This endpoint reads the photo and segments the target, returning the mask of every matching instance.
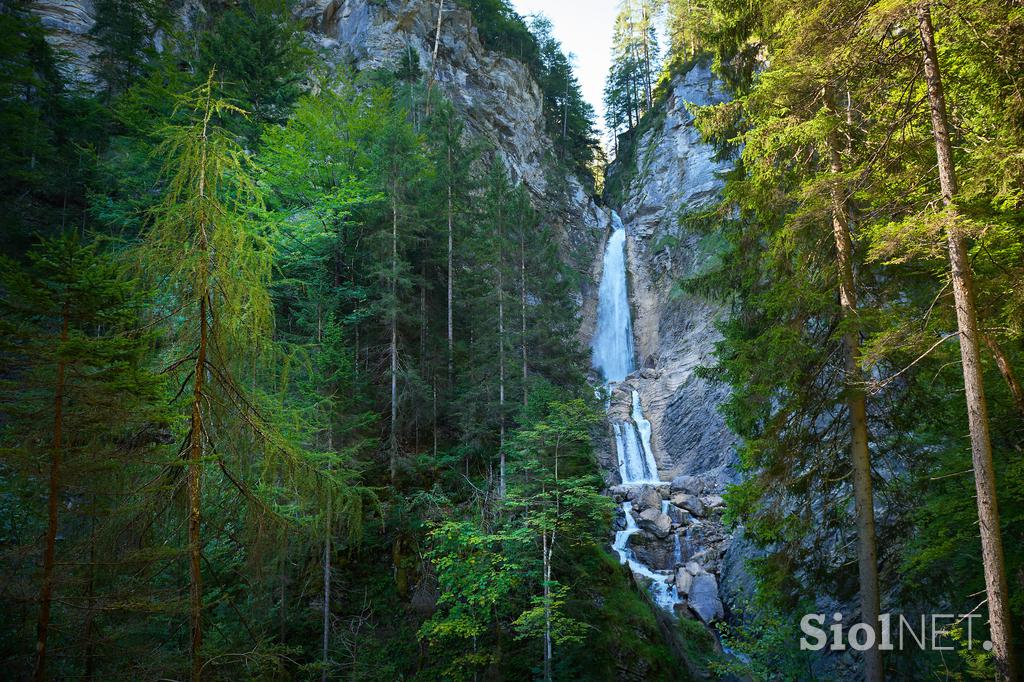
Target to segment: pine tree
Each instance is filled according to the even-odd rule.
[[[211,28],[201,35],[197,72],[203,74],[214,71],[218,74],[219,86],[224,96],[246,111],[248,115],[227,121],[232,130],[241,134],[250,148],[254,148],[264,126],[284,124],[303,90],[312,53],[304,44],[303,26],[291,16],[291,2],[287,0],[244,0],[215,19]]]
[[[60,512],[79,505],[74,497],[95,489],[88,478],[120,457],[125,462],[135,450],[129,443],[161,416],[155,406],[161,383],[141,366],[150,339],[134,330],[142,300],[135,292],[136,283],[128,279],[120,267],[72,233],[40,242],[28,255],[27,268],[4,258],[2,288],[4,354],[12,375],[2,384],[4,412],[11,418],[4,433],[5,448],[23,476],[34,480],[36,471],[46,470],[47,506],[38,601],[39,607],[34,678],[46,679],[53,607],[57,587],[64,577],[58,564],[71,565],[71,557],[57,558],[57,536],[69,526]]]
[[[98,0],[94,8],[96,20],[89,32],[98,45],[98,49],[92,58],[96,66],[96,73],[104,85],[107,100],[126,91],[137,80],[143,76],[152,58],[152,37],[157,30],[166,30],[168,22],[167,10],[163,3],[152,0]]]

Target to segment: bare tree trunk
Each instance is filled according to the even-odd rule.
[[[880,605],[876,539],[866,403],[862,374],[858,359],[860,336],[857,324],[852,324],[844,337],[847,406],[849,410],[851,439],[850,452],[855,503],[858,547],[859,586],[862,622],[874,630],[873,645],[864,652],[864,679],[868,682],[880,682],[884,675],[880,648],[879,623]],[[853,269],[853,251],[845,193],[838,178],[843,173],[838,144],[834,134],[830,134],[827,142],[830,156],[830,172],[834,176],[830,186],[833,232],[836,246],[840,300],[844,319],[849,323],[858,320],[857,300]],[[830,93],[824,92],[824,99],[830,112],[834,111],[830,99]]]
[[[323,561],[322,649],[322,659],[321,682],[327,682],[329,677],[330,649],[330,623],[332,570],[331,553],[333,502],[332,498],[328,495],[326,510],[326,526],[324,536]],[[330,457],[334,453],[333,411],[327,418],[327,451]],[[320,317],[320,313],[318,309],[318,343],[322,344],[322,327]],[[327,462],[328,474],[332,468],[330,458]]]
[[[1013,649],[1012,628],[1008,603],[1008,584],[1005,568],[982,370],[979,345],[973,278],[966,238],[956,221],[954,201],[958,188],[947,121],[947,116],[929,4],[925,3],[918,8],[919,29],[922,42],[924,67],[930,105],[933,133],[936,145],[942,201],[953,215],[947,233],[952,280],[958,324],[969,427],[971,438],[982,552],[989,612],[990,632],[998,678],[1008,681],[1018,679]]]
[[[430,96],[435,80],[435,72],[442,22],[444,4],[444,0],[439,0],[438,9],[438,18],[436,28],[434,47],[433,47],[428,85],[426,95],[426,115],[430,116]]]
[[[1024,390],[1019,382],[1006,354],[998,343],[991,335],[982,333],[981,336],[993,355],[999,370],[1012,395],[1016,409],[1024,418]]]
[[[391,482],[395,483],[397,472],[397,372],[398,367],[397,346],[397,224],[397,204],[393,198],[392,203],[393,222],[392,227],[391,272],[390,292],[391,296],[390,337],[390,405],[391,413],[389,442],[390,458],[389,465]]]
[[[454,181],[453,174],[451,130],[451,122],[450,117],[448,122],[447,163],[448,176],[447,185],[447,357],[449,390],[453,390],[454,386],[453,316],[453,185]]]
[[[641,0],[641,12],[643,39],[644,62],[645,68],[645,91],[648,110],[653,107],[651,68],[651,63],[648,30],[650,18],[648,14],[648,9],[645,0]]]
[[[544,640],[543,673],[545,682],[550,682],[552,678],[552,641],[550,595],[550,578],[551,572],[550,565],[551,553],[549,547],[547,530],[542,530],[543,590],[545,621]]]
[[[33,678],[39,682],[46,678],[47,648],[52,602],[55,562],[55,545],[58,526],[58,511],[60,491],[61,462],[63,453],[63,408],[65,387],[66,361],[59,355],[54,395],[53,435],[48,486],[48,523],[44,542],[43,573],[40,594],[40,607],[37,627],[36,664]],[[66,301],[62,307],[61,340],[61,349],[68,339],[69,325],[69,311]]]
[[[520,283],[521,341],[523,396],[523,404],[528,406],[528,371],[526,305],[526,281],[525,252],[525,239],[524,228],[520,218]]]
[[[328,514],[323,557],[324,564],[323,571],[323,588],[322,631],[322,661],[321,682],[327,682],[329,674],[330,622],[332,569],[331,564],[331,523],[330,516],[331,510],[329,505],[327,510]]]
[[[499,447],[499,479],[498,492],[499,498],[504,498],[506,490],[505,420],[505,337],[503,275],[504,266],[503,257],[503,232],[501,226],[502,217],[499,212],[498,247],[498,260],[497,264],[498,284],[497,288],[498,298],[498,312],[499,374],[499,418],[500,422]]]
[[[86,621],[84,627],[85,652],[84,659],[83,678],[89,682],[94,679],[95,671],[95,635],[94,630],[95,606],[96,541],[95,526],[96,500],[92,497],[92,511],[90,522],[89,571],[87,594],[87,608]]]

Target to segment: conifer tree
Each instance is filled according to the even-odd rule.
[[[179,97],[180,122],[170,122],[162,132],[165,188],[135,256],[174,293],[169,313],[182,319],[175,344],[176,353],[166,371],[184,375],[179,395],[186,396],[189,430],[181,449],[187,498],[187,556],[189,580],[190,677],[196,681],[203,675],[204,657],[203,536],[204,484],[210,464],[244,500],[266,513],[270,510],[237,471],[232,472],[226,460],[233,446],[249,440],[273,455],[303,469],[293,448],[262,415],[253,397],[237,377],[244,360],[270,351],[271,312],[268,288],[272,255],[270,245],[251,222],[260,197],[250,175],[248,158],[223,126],[223,118],[244,113],[218,96],[213,72],[201,86]],[[233,431],[251,434],[242,439]]]
[[[72,233],[43,241],[28,254],[29,266],[24,268],[4,257],[2,264],[3,353],[14,374],[2,384],[4,412],[11,420],[4,432],[5,449],[22,474],[34,479],[33,471],[45,471],[47,508],[38,596],[39,607],[34,678],[46,679],[55,592],[62,578],[58,564],[71,565],[70,557],[57,558],[57,536],[67,526],[60,511],[75,505],[73,496],[88,483],[88,476],[124,453],[134,451],[129,444],[160,415],[155,404],[161,383],[141,367],[149,339],[134,330],[142,300],[134,291],[135,285],[113,261]]]

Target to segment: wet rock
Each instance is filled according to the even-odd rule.
[[[673,570],[674,564],[673,543],[646,531],[642,531],[631,536],[629,546],[637,560],[654,570]]]
[[[689,475],[682,475],[674,478],[671,482],[671,491],[674,493],[680,492],[686,494],[696,496],[700,495],[704,489],[704,483],[700,478]]]
[[[616,485],[609,488],[609,494],[615,501],[615,502],[620,504],[625,501],[633,501],[635,494],[635,488],[623,485]]]
[[[672,504],[685,510],[696,516],[704,516],[705,512],[705,508],[700,499],[695,496],[690,494],[676,493],[671,500]]]
[[[662,539],[667,538],[671,530],[672,522],[668,515],[663,513],[658,508],[648,508],[641,512],[637,521],[639,527],[652,533],[657,537]]]
[[[692,583],[688,592],[688,602],[691,609],[707,624],[724,619],[724,609],[719,594],[718,585],[715,576],[707,573],[701,573],[693,577]]]
[[[678,592],[681,596],[690,594],[694,578],[694,574],[690,573],[685,567],[679,567],[676,572],[675,579],[675,584]]]
[[[660,493],[654,486],[644,485],[636,490],[633,502],[635,511],[642,512],[649,509],[654,509],[660,512],[662,500]]]
[[[686,526],[691,522],[692,518],[688,512],[673,504],[668,505],[668,515],[675,526]]]

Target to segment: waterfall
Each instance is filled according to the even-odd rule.
[[[619,383],[635,369],[632,325],[628,293],[625,243],[627,234],[617,213],[612,212],[611,217],[614,230],[608,241],[604,255],[602,277],[599,288],[599,292],[596,328],[592,343],[592,366],[599,371],[607,383]]]
[[[656,463],[651,446],[652,427],[650,422],[644,417],[638,392],[634,390],[632,394],[632,418],[639,433],[642,455],[642,468],[645,481],[659,482]]]
[[[632,322],[629,302],[626,254],[626,231],[618,215],[612,211],[613,232],[608,241],[603,260],[603,270],[600,284],[596,327],[592,345],[592,366],[599,371],[607,385],[619,383],[635,370]],[[633,390],[631,420],[612,423],[620,477],[624,486],[661,483],[651,445],[652,426],[644,416],[638,392]],[[670,612],[680,600],[675,587],[671,582],[673,571],[656,571],[639,561],[629,546],[630,537],[640,531],[632,512],[632,503],[626,500],[622,505],[626,528],[616,532],[612,547],[623,564],[627,564],[633,573],[648,580],[652,598],[657,606]],[[667,514],[668,502],[662,501],[661,512]]]
[[[638,527],[632,515],[632,504],[627,501],[622,503],[622,508],[625,515],[626,528],[616,532],[613,548],[617,553],[622,564],[628,564],[633,573],[643,576],[649,580],[652,599],[659,607],[671,612],[675,604],[679,601],[677,591],[674,585],[670,585],[667,581],[671,575],[653,570],[636,559],[634,553],[629,547],[629,537],[639,531]]]

